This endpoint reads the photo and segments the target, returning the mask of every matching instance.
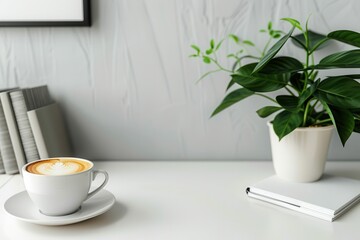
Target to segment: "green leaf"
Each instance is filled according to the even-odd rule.
[[[195,45],[191,45],[191,46],[197,53],[198,56],[200,52],[201,51],[199,47]]]
[[[317,50],[326,47],[328,38],[324,35],[309,30],[308,33],[309,43],[309,47],[308,47],[312,52],[312,49]],[[297,46],[301,48],[306,49],[306,43],[305,39],[304,34],[301,33],[292,37],[292,42]],[[313,48],[317,47],[316,48],[316,49]]]
[[[355,122],[354,118],[352,114],[349,110],[332,108],[330,107],[335,120],[336,126],[337,131],[343,145],[343,147],[353,131],[355,126]]]
[[[278,111],[283,108],[282,107],[272,106],[266,106],[256,111],[258,115],[262,118],[265,118],[269,116],[277,111]]]
[[[288,22],[293,25],[293,27],[297,28],[301,31],[303,31],[302,26],[301,28],[300,22],[294,19],[290,18],[282,18],[281,20],[287,21]]]
[[[222,40],[216,45],[215,50],[216,51],[220,48],[224,40],[225,39]]]
[[[285,87],[290,77],[290,73],[276,74],[266,74],[258,73],[252,74],[253,70],[257,63],[252,63],[241,67],[236,73],[232,75],[232,80],[242,86],[250,90],[258,92],[269,92],[277,90]]]
[[[298,106],[299,98],[294,96],[284,95],[280,95],[276,97],[276,101],[285,109],[291,112],[297,112],[300,110]]]
[[[234,42],[238,44],[240,41],[239,37],[233,34],[230,34],[229,36]]]
[[[251,46],[255,46],[256,45],[252,42],[248,40],[244,40],[243,43],[244,44]]]
[[[240,49],[236,54],[242,54],[244,51],[244,49]]]
[[[323,107],[329,116],[334,126],[336,127],[336,122],[332,112],[328,104],[324,101],[320,99],[320,101]]]
[[[212,54],[213,53],[213,49],[208,49],[208,51],[207,49],[205,53],[208,55]]]
[[[210,42],[210,48],[213,49],[214,49],[215,45],[215,43],[214,39],[211,39]]]
[[[354,79],[360,79],[360,74],[352,74],[348,75],[340,75],[335,77],[346,77]]]
[[[285,110],[281,112],[274,118],[273,123],[273,127],[276,134],[279,138],[279,141],[284,137],[290,133],[302,124],[302,114],[299,112],[292,112]]]
[[[259,32],[264,33],[267,31],[265,29],[261,29],[260,31],[259,29]]]
[[[321,40],[314,45],[316,46],[313,46],[310,50],[309,54],[311,54],[315,51],[322,48],[327,46],[329,44],[327,44],[329,39],[327,38],[325,38]]]
[[[301,107],[306,101],[312,97],[314,93],[317,89],[318,86],[320,82],[320,80],[318,80],[315,82],[303,92],[302,93],[299,97],[299,99],[298,106]]]
[[[348,139],[353,131],[357,131],[358,129],[355,124],[355,122],[354,118],[352,114],[349,110],[344,109],[340,110],[329,106],[326,102],[320,100],[324,108],[328,114],[332,122],[336,129],[342,143],[344,147],[346,145],[345,144]]]
[[[313,68],[318,69],[340,68],[359,68],[360,66],[360,49],[355,49],[357,50],[353,50],[345,51],[333,54],[327,56],[321,60],[320,61],[318,65],[313,66]]]
[[[203,56],[203,62],[207,64],[210,64],[211,63],[211,59],[209,57]]]
[[[293,32],[294,30],[294,26],[290,31],[273,45],[266,54],[256,66],[253,71],[253,73],[259,72],[273,57],[277,54],[289,38]]]
[[[230,80],[226,88],[226,92],[227,91],[235,84],[237,83],[232,80]]]
[[[356,108],[360,108],[360,85],[357,81],[350,78],[344,77],[329,77],[322,81],[319,85],[315,94],[318,98],[328,103],[329,104],[339,108],[346,109]]]
[[[290,80],[291,85],[298,91],[302,91],[304,84],[303,74],[297,73],[295,73],[291,75]]]
[[[242,89],[238,89],[230,93],[225,97],[221,103],[214,111],[211,116],[212,117],[218,113],[229,107],[238,102],[254,94],[254,92],[249,90],[245,88],[240,88]]]
[[[303,70],[304,67],[303,64],[296,59],[291,57],[278,57],[271,59],[264,67],[260,72],[261,73],[278,73],[276,74],[285,73],[291,73]]]
[[[279,33],[275,33],[271,35],[273,36],[272,37],[275,39],[279,38],[280,36],[281,38],[281,34]]]
[[[240,66],[240,59],[236,57],[235,56],[236,61],[234,62],[232,68],[232,70],[234,73],[237,68],[239,64]]]
[[[334,31],[328,34],[327,37],[341,42],[346,43],[353,46],[360,47],[360,33],[348,30],[337,30],[339,31]]]
[[[267,29],[268,27],[268,30],[271,30],[272,28],[272,22],[270,20],[268,23]]]

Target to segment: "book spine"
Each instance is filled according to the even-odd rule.
[[[1,156],[3,163],[5,171],[8,174],[13,174],[18,173],[19,170],[17,164],[16,160],[9,133],[2,105],[1,101],[0,103],[0,148]]]
[[[0,154],[0,174],[5,174],[6,173],[5,170],[1,156]]]
[[[10,95],[15,115],[16,120],[18,127],[27,162],[31,162],[39,159],[39,155],[29,121],[27,114],[27,108],[23,92],[25,90],[21,90],[17,91],[10,92]]]
[[[20,137],[17,126],[16,120],[13,111],[9,94],[8,92],[2,92],[4,93],[0,93],[0,98],[2,105],[4,114],[10,137],[16,160],[17,165],[20,172],[21,172],[21,168],[26,164],[26,159],[24,154],[22,145]]]
[[[0,111],[1,109],[0,113],[0,135],[1,137],[3,127],[1,122],[2,118],[4,119],[3,112],[1,104],[1,100],[0,103],[0,109],[1,107]],[[5,170],[5,169],[1,155],[0,153],[0,174],[2,174],[6,173]],[[0,146],[2,145],[1,138],[0,140]],[[3,117],[1,117],[2,114]],[[6,126],[6,121],[5,124]],[[0,150],[1,152],[1,148]]]
[[[47,149],[45,140],[41,129],[40,123],[35,110],[33,110],[27,112],[28,116],[32,131],[33,131],[35,142],[41,159],[48,158],[50,157]]]

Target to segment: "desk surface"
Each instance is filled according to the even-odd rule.
[[[360,239],[360,205],[356,206],[343,216],[332,223],[253,199],[248,198],[245,192],[247,186],[273,174],[272,162],[167,162],[121,161],[123,162],[96,162],[94,166],[108,171],[110,175],[110,180],[106,188],[116,196],[117,202],[109,211],[102,215],[86,221],[72,225],[52,227],[36,225],[19,221],[10,217],[0,207],[0,239],[34,239],[38,240],[65,239],[83,239],[90,240],[94,239],[151,240],[198,240],[281,239],[317,239]],[[0,175],[0,205],[3,206],[4,202],[12,195],[24,190],[22,179],[19,175],[11,176]],[[360,162],[339,162],[327,162],[326,173],[360,179]]]

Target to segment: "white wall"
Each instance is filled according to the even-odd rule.
[[[205,48],[210,38],[221,39],[231,32],[250,39],[261,47],[266,39],[258,35],[258,29],[265,27],[270,19],[279,29],[288,30],[290,25],[278,20],[283,17],[293,17],[304,22],[311,13],[310,28],[323,33],[338,29],[351,29],[360,32],[360,2],[355,0],[312,1],[284,0],[142,0],[92,0],[93,27],[86,28],[0,28],[0,88],[16,86],[25,87],[48,83],[51,93],[64,109],[74,145],[79,156],[95,159],[241,159],[271,159],[266,120],[258,118],[255,112],[265,101],[255,97],[243,102],[214,118],[209,119],[211,112],[222,99],[228,78],[227,74],[216,74],[195,85],[199,76],[212,68],[188,57],[192,52],[190,45],[196,43]],[[359,135],[354,135],[343,149],[337,136],[333,138],[330,154],[330,159],[359,159]],[[285,48],[286,52],[298,57],[303,56],[289,44]],[[224,42],[223,55],[234,47],[228,42]],[[334,44],[335,49],[343,46]],[[227,66],[231,64],[224,59]]]

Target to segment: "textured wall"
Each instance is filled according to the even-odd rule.
[[[93,27],[87,28],[0,28],[0,87],[29,86],[48,83],[51,93],[64,109],[77,155],[94,159],[271,159],[266,120],[258,118],[255,112],[266,101],[255,97],[243,102],[214,118],[209,120],[210,113],[222,99],[228,78],[225,73],[216,74],[195,85],[199,75],[213,68],[187,56],[192,52],[189,44],[196,43],[205,48],[210,38],[221,39],[231,32],[253,40],[259,47],[264,44],[265,38],[258,34],[258,29],[265,27],[270,19],[277,28],[287,31],[289,25],[278,20],[283,17],[293,17],[305,22],[311,12],[310,28],[322,32],[343,28],[360,31],[360,2],[355,0],[288,1],[282,0],[146,0],[92,0]],[[359,135],[353,135],[343,150],[338,138],[334,136],[330,152],[330,159],[359,159]],[[225,59],[226,52],[234,49],[230,42],[225,41],[223,48],[222,58],[226,67],[232,64]],[[286,52],[301,57],[300,53],[289,46],[284,47]],[[344,46],[333,44],[336,49]],[[326,55],[326,51],[321,51],[319,55]]]

